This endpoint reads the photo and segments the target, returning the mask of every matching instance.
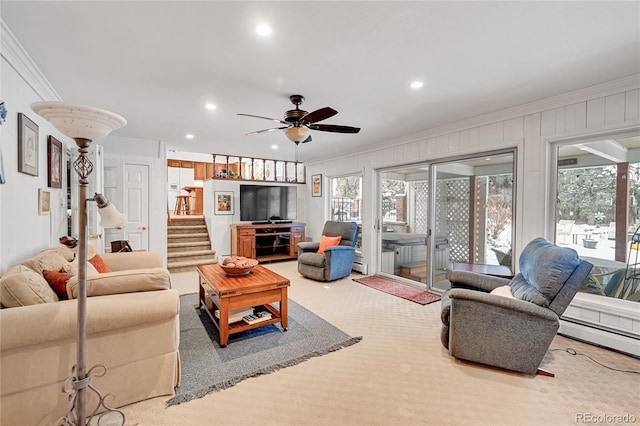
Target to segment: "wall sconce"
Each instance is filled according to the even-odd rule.
[[[104,396],[91,384],[91,375],[103,376],[106,372],[106,367],[98,364],[87,371],[86,364],[87,298],[87,201],[96,201],[101,215],[101,226],[106,227],[122,225],[125,218],[102,194],[95,194],[94,198],[87,198],[88,178],[93,170],[93,165],[88,157],[88,148],[93,140],[101,138],[126,125],[126,119],[114,113],[93,107],[71,105],[60,102],[37,102],[30,105],[32,110],[48,121],[62,133],[74,139],[78,147],[79,155],[72,165],[79,176],[79,233],[78,256],[77,343],[77,364],[73,366],[71,375],[65,381],[62,391],[69,394],[69,411],[58,422],[64,425],[87,425],[96,414],[98,422],[105,414],[116,413],[124,424],[124,414],[105,405],[104,400],[108,395]],[[99,398],[98,404],[87,419],[87,388],[93,390]],[[101,409],[107,410],[99,414],[95,413]]]

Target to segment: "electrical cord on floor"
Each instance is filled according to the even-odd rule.
[[[624,370],[611,367],[601,363],[590,356],[582,353],[578,353],[577,351],[572,348],[568,348],[564,349],[557,348],[555,349],[550,349],[550,351],[563,351],[568,353],[574,356],[583,356],[589,359],[599,365],[608,369],[625,373],[640,374],[640,371],[630,370]]]

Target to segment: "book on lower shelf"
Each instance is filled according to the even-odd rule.
[[[266,311],[258,311],[256,313],[244,316],[242,319],[248,324],[252,325],[261,322],[266,321],[272,318],[272,314],[270,312]]]
[[[231,323],[243,321],[243,317],[248,315],[252,315],[254,311],[254,307],[248,307],[250,308],[245,308],[237,310],[233,310],[229,312],[228,319],[228,323],[231,324]],[[215,314],[216,318],[220,319],[220,311],[215,309]]]

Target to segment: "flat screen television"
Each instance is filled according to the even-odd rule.
[[[297,187],[293,186],[245,185],[240,185],[240,221],[263,222],[291,221],[297,218]]]

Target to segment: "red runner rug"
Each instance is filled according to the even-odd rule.
[[[383,278],[374,276],[369,276],[361,278],[353,278],[354,281],[387,293],[418,303],[422,305],[426,305],[440,300],[441,296],[440,295],[417,289],[411,286]]]

